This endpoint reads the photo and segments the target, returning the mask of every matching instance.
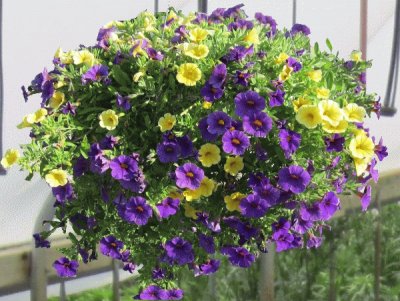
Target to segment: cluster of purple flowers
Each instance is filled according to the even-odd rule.
[[[164,134],[163,133],[162,142],[157,145],[157,154],[160,162],[165,163],[177,162],[179,158],[187,158],[195,155],[196,151],[193,145],[193,142],[187,134],[181,137],[174,136],[176,135],[169,131]]]

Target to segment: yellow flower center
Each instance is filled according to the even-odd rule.
[[[240,145],[241,143],[242,142],[238,139],[234,138],[232,139],[232,143],[236,145]]]
[[[218,124],[224,126],[222,125],[226,125],[225,124],[224,120],[220,119],[219,121],[218,119]]]
[[[191,172],[187,172],[186,175],[187,177],[192,178],[194,177],[194,174]]]
[[[256,120],[252,123],[257,127],[261,127],[263,125],[262,121],[261,121],[257,119],[258,120]]]

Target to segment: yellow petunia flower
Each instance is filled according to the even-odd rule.
[[[200,184],[199,188],[195,190],[199,190],[200,194],[205,197],[207,197],[211,196],[215,189],[216,185],[215,181],[206,177],[204,177]]]
[[[349,145],[349,149],[352,157],[354,158],[358,158],[362,159],[367,158],[372,158],[374,154],[375,145],[372,139],[369,137],[364,133],[365,134],[359,134],[352,138]]]
[[[352,61],[358,62],[362,60],[362,52],[360,51],[355,50],[351,52],[350,57]]]
[[[275,63],[278,64],[282,64],[283,62],[287,62],[286,61],[289,57],[289,55],[285,53],[281,52],[283,53],[280,53],[278,57],[275,59]]]
[[[323,120],[329,123],[333,126],[337,126],[343,118],[343,112],[340,107],[339,104],[332,100],[322,100],[318,105]]]
[[[320,99],[328,99],[330,94],[330,90],[326,88],[317,88],[316,91],[317,97]]]
[[[52,187],[54,187],[63,186],[67,184],[68,180],[68,175],[66,171],[59,169],[54,169],[50,171],[45,177],[46,182]]]
[[[18,150],[14,149],[8,149],[1,160],[0,164],[5,168],[8,168],[15,164],[18,160],[20,158],[20,154]]]
[[[183,84],[187,86],[195,86],[197,82],[201,79],[202,75],[201,71],[196,64],[190,63],[186,63],[179,66],[177,75],[176,77],[178,82]]]
[[[112,110],[106,110],[99,115],[99,123],[102,128],[105,128],[109,130],[112,130],[116,128],[119,122],[118,115]]]
[[[197,218],[198,220],[198,216],[195,214],[201,211],[199,210],[197,210],[188,204],[186,203],[182,206],[184,206],[184,213],[186,217],[191,218],[196,220]]]
[[[309,72],[307,73],[309,74],[307,74],[309,78],[315,82],[320,82],[322,79],[322,71],[320,70],[313,70]]]
[[[158,126],[159,126],[161,131],[163,132],[171,130],[174,126],[176,122],[176,117],[173,115],[169,113],[165,113],[163,117],[160,118],[158,122]]]
[[[89,51],[85,49],[86,50],[83,50],[76,52],[73,53],[73,63],[76,65],[84,64],[89,67],[92,67],[95,63],[95,58],[93,54]]]
[[[236,211],[240,212],[239,206],[242,199],[246,197],[246,195],[239,192],[236,192],[232,194],[224,197],[225,204],[228,211]]]
[[[65,100],[65,96],[64,93],[60,92],[61,91],[56,91],[50,99],[49,102],[49,106],[53,109],[57,109],[63,104]]]
[[[334,126],[329,123],[330,122],[324,121],[322,123],[322,129],[327,132],[330,133],[343,133],[347,130],[348,126],[348,122],[344,119],[342,119],[339,123],[338,125]]]
[[[299,97],[299,98],[293,101],[294,111],[296,112],[304,105],[310,105],[312,104],[311,100],[308,99],[303,97]]]
[[[182,193],[176,189],[173,189],[169,192],[168,197],[175,199],[179,199],[181,202],[184,198],[184,197]]]
[[[198,43],[206,39],[209,33],[208,31],[199,27],[197,27],[195,28],[190,30],[189,33],[189,37],[191,41]]]
[[[198,189],[192,190],[188,189],[183,192],[183,195],[188,202],[199,199],[202,195],[200,189]]]
[[[237,175],[244,167],[243,158],[239,156],[234,156],[236,157],[228,157],[224,166],[224,169],[225,171],[233,176]]]
[[[199,151],[199,160],[202,164],[203,166],[208,167],[219,163],[221,159],[219,147],[214,144],[208,143],[203,145],[202,145]]]
[[[206,45],[198,44],[190,43],[183,52],[185,55],[191,57],[195,59],[201,59],[207,57],[208,53],[209,53],[209,49]]]
[[[286,65],[284,65],[283,69],[279,75],[279,79],[280,81],[284,81],[288,80],[291,76],[293,70],[294,69]]]
[[[321,116],[319,108],[315,105],[303,105],[298,111],[296,116],[296,120],[307,128],[310,129],[316,128],[321,122],[322,124],[322,116]]]
[[[209,109],[212,107],[212,102],[204,101],[202,105],[203,108],[208,110]]]
[[[254,44],[256,45],[260,43],[259,36],[257,31],[256,28],[254,28],[249,32],[248,32],[246,36],[245,36],[243,40],[248,43]]]
[[[66,52],[60,53],[60,57],[59,58],[62,64],[72,64],[74,62],[73,57],[75,52],[73,51],[70,51]]]
[[[364,159],[357,158],[353,158],[356,169],[356,172],[357,176],[361,176],[367,169],[370,162],[372,158],[362,158]]]
[[[29,114],[24,116],[22,122],[19,124],[17,126],[18,129],[24,129],[22,128],[32,127],[33,123],[32,121],[34,117],[33,118],[33,114]]]
[[[360,123],[364,121],[364,118],[366,114],[366,110],[362,106],[358,106],[358,105],[354,103],[350,103],[343,109],[344,115],[347,121],[351,122],[355,122]]]

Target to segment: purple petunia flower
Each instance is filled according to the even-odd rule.
[[[268,157],[268,153],[267,152],[264,148],[261,143],[256,143],[254,147],[256,156],[259,161],[266,161]]]
[[[272,37],[276,34],[277,28],[277,24],[275,20],[270,16],[263,15],[262,13],[258,12],[255,15],[255,19],[260,23],[268,26],[269,27],[269,31],[267,33],[267,37],[271,38]]]
[[[248,20],[243,19],[239,19],[235,21],[228,24],[228,30],[230,31],[242,29],[243,30],[251,30],[254,26],[253,22]]]
[[[161,202],[161,203],[156,205],[157,208],[159,212],[161,218],[168,218],[168,217],[176,214],[179,209],[179,205],[180,203],[179,199],[175,199],[168,197]]]
[[[152,270],[152,279],[155,280],[160,280],[165,278],[166,276],[166,271],[164,269],[160,268],[156,268]]]
[[[297,33],[301,33],[305,35],[306,36],[310,35],[311,31],[310,30],[306,25],[300,24],[294,24],[290,32],[291,35],[296,35]]]
[[[225,113],[221,111],[217,111],[208,115],[207,120],[208,127],[208,131],[212,134],[222,135],[223,134],[231,127],[231,120],[230,116]]]
[[[208,128],[207,117],[203,117],[199,122],[198,127],[202,136],[202,139],[209,142],[214,141],[218,138],[218,136],[217,134],[213,134],[208,131]]]
[[[234,61],[240,61],[244,59],[248,56],[253,54],[254,50],[254,46],[252,45],[248,48],[247,48],[244,46],[236,46],[232,49],[231,49],[229,53],[222,58],[222,60],[225,64],[226,63]]]
[[[121,252],[124,247],[124,245],[122,241],[116,239],[113,235],[108,235],[110,236],[104,237],[100,240],[100,252],[104,255],[118,260],[122,258],[121,253]]]
[[[235,112],[238,116],[242,117],[262,111],[265,107],[266,106],[265,99],[256,92],[252,91],[245,91],[247,92],[242,92],[237,95],[234,100],[235,102]]]
[[[69,259],[65,257],[61,257],[54,262],[52,266],[56,271],[58,276],[61,277],[66,278],[75,277],[77,273],[77,270],[79,266],[79,263],[75,260],[69,260]]]
[[[64,106],[61,111],[64,114],[70,114],[74,116],[75,114],[76,116],[76,107],[71,104],[71,102],[67,102]]]
[[[200,91],[201,95],[205,101],[212,102],[213,102],[218,99],[219,99],[223,96],[224,92],[224,90],[219,87],[215,87],[208,82],[206,82],[206,84],[202,87]]]
[[[194,254],[192,246],[189,242],[179,237],[176,237],[166,242],[165,246],[165,250],[168,257],[179,265],[182,265],[193,262],[194,258]]]
[[[152,216],[153,212],[151,206],[148,205],[145,198],[138,196],[132,197],[124,204],[117,206],[119,216],[126,221],[141,226],[145,225]]]
[[[35,248],[50,248],[50,242],[47,240],[43,238],[43,237],[40,233],[36,233],[32,235],[35,241]]]
[[[167,290],[167,296],[166,300],[181,300],[183,298],[184,294],[183,290],[179,289],[170,289],[172,290]]]
[[[350,60],[348,62],[347,60],[344,64],[344,67],[349,70],[351,70],[354,66],[354,61]]]
[[[100,47],[104,49],[107,49],[110,45],[109,40],[116,31],[116,29],[114,26],[110,28],[101,28],[99,31],[97,38],[98,43],[96,44]]]
[[[247,268],[251,266],[251,265],[255,260],[255,256],[249,252],[246,248],[242,247],[225,247],[225,249],[220,251],[222,252],[228,256],[228,259],[232,265],[244,268]]]
[[[199,233],[199,245],[209,254],[214,254],[215,252],[215,246],[214,239],[212,236],[208,236],[201,233],[200,235]]]
[[[275,240],[276,246],[276,252],[281,252],[292,248],[292,244],[294,240],[294,236],[284,229],[280,230],[279,230],[273,233],[272,238],[274,242]]]
[[[256,137],[266,137],[272,128],[272,119],[264,112],[257,112],[243,117],[243,127],[245,132]]]
[[[336,196],[334,192],[331,191],[325,194],[325,195],[319,204],[321,219],[324,220],[329,220],[335,213],[339,208],[340,210],[340,199]]]
[[[126,111],[130,110],[131,106],[130,101],[128,100],[130,100],[129,96],[123,96],[119,94],[117,94],[117,97],[116,102],[117,106]]]
[[[94,173],[102,174],[106,172],[109,168],[109,165],[110,161],[105,157],[101,155],[91,160],[90,165],[90,170]]]
[[[303,192],[311,181],[311,177],[307,171],[300,166],[293,165],[288,167],[282,168],[278,173],[279,178],[278,183],[284,191],[289,191],[296,194]]]
[[[383,145],[383,140],[381,136],[379,143],[375,146],[374,152],[378,157],[379,161],[381,161],[386,157],[388,156],[387,147]]]
[[[108,72],[108,67],[104,65],[94,65],[94,66],[90,68],[87,72],[82,75],[82,83],[85,84],[92,82],[99,82],[104,80],[108,77],[109,71]]]
[[[265,215],[268,209],[268,205],[266,200],[259,197],[260,196],[255,194],[251,194],[241,200],[239,207],[241,212],[243,216],[250,218],[259,218]]]
[[[314,222],[322,219],[322,215],[320,204],[319,202],[315,202],[313,203],[308,205],[304,203],[301,203],[299,212],[300,216],[303,220],[310,221]]]
[[[123,269],[123,270],[128,272],[132,274],[134,273],[137,268],[137,265],[135,263],[131,262],[128,262],[124,264]]]
[[[195,269],[195,276],[204,275],[210,275],[218,271],[221,261],[219,260],[213,259],[209,259],[204,263],[199,265],[198,269]]]
[[[286,218],[282,217],[280,217],[277,222],[272,223],[272,229],[275,233],[276,232],[280,230],[284,230],[288,231],[290,229],[291,225],[291,224]]]
[[[340,152],[342,151],[344,146],[345,138],[343,137],[339,134],[335,134],[330,137],[323,138],[326,146],[326,151],[329,152]]]
[[[371,186],[369,185],[364,188],[363,188],[361,193],[360,194],[361,199],[360,200],[362,208],[362,211],[366,211],[368,208],[370,204],[371,200],[372,193]]]
[[[139,168],[138,166],[138,162],[131,157],[132,156],[121,155],[111,160],[109,166],[111,170],[111,175],[114,179],[119,180],[129,181],[130,180],[134,177],[137,172]]]
[[[252,76],[252,74],[247,72],[248,73],[240,71],[236,71],[236,73],[233,79],[234,83],[237,84],[241,85],[245,87],[247,87],[249,84],[249,80]]]
[[[301,216],[298,216],[294,221],[292,228],[292,230],[302,235],[308,232],[308,230],[312,228],[314,224],[313,221],[308,220],[304,220]]]
[[[72,185],[69,183],[65,184],[67,185],[55,187],[52,188],[52,192],[55,197],[57,201],[57,203],[62,204],[66,202],[64,201],[70,200],[74,197],[74,193]]]
[[[234,6],[230,8],[229,8],[224,11],[223,16],[226,19],[231,18],[235,19],[239,17],[242,12],[243,12],[241,8],[245,5],[243,4],[239,4]]]
[[[267,202],[268,207],[271,207],[277,204],[278,201],[280,196],[280,191],[276,188],[271,185],[268,179],[267,180],[266,178],[261,180],[260,184],[256,185],[254,188],[254,193]]]
[[[177,143],[173,142],[167,142],[163,141],[165,142],[160,143],[157,145],[157,149],[156,151],[160,162],[165,163],[177,162],[180,154],[181,153],[181,149],[179,145]]]
[[[208,82],[212,87],[221,89],[224,85],[226,80],[227,74],[227,69],[225,64],[222,63],[215,66],[211,75],[208,81]]]
[[[301,141],[301,135],[291,130],[283,129],[282,128],[279,132],[279,136],[280,146],[284,152],[286,159],[290,159],[291,155],[296,152],[296,151],[300,145]]]
[[[246,240],[248,240],[253,237],[256,237],[259,233],[259,229],[252,226],[250,223],[246,222],[239,222],[236,229],[239,235]]]
[[[284,102],[284,100],[285,92],[282,90],[278,88],[276,91],[270,93],[269,96],[269,106],[271,107],[282,106]]]
[[[256,187],[260,185],[261,185],[262,181],[265,180],[269,181],[268,180],[264,174],[260,172],[256,172],[258,173],[250,173],[249,176],[248,182],[248,186],[254,189]]]
[[[193,145],[193,143],[189,136],[187,135],[183,135],[185,136],[179,137],[177,138],[177,142],[180,148],[181,156],[181,157],[186,158],[192,156],[193,156],[196,154],[196,150]]]
[[[193,190],[194,190],[200,187],[200,184],[204,177],[204,171],[193,163],[185,163],[184,165],[180,166],[175,170],[176,180],[176,185],[180,188],[187,188]]]
[[[146,52],[150,59],[157,61],[162,61],[164,58],[164,56],[161,51],[157,51],[156,49],[149,47],[146,50]]]
[[[139,193],[143,193],[147,185],[143,172],[139,169],[134,175],[132,179],[128,181],[121,180],[119,181],[122,187],[129,190],[133,192]]]
[[[100,141],[99,145],[102,150],[112,150],[118,143],[118,138],[111,135],[107,135]]]
[[[238,155],[240,156],[244,154],[247,149],[250,145],[250,141],[248,137],[242,132],[240,131],[235,130],[231,131],[226,131],[224,135],[222,137],[223,148],[224,152],[229,154]]]
[[[289,57],[286,61],[288,67],[292,68],[293,70],[293,72],[297,72],[301,70],[302,66],[300,62],[298,62],[295,58],[291,57]]]
[[[142,291],[140,292],[139,296],[135,297],[136,298],[140,300],[168,300],[168,295],[167,290],[165,290],[155,285],[150,285]]]
[[[187,36],[188,32],[185,25],[180,25],[179,27],[175,29],[174,33],[174,37],[171,40],[172,43],[174,44],[181,43],[184,39]]]

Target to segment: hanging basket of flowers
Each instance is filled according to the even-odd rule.
[[[186,16],[173,10],[155,15],[145,11],[132,20],[109,23],[99,30],[96,45],[65,52],[58,48],[53,60],[54,69],[40,72],[23,92],[25,99],[36,94],[42,99],[37,111],[24,117],[18,128],[30,128],[30,143],[21,146],[22,154],[14,149],[7,151],[1,163],[6,168],[16,163],[32,177],[36,173],[50,185],[55,198],[56,213],[49,230],[34,235],[37,247],[49,247],[48,237],[57,229],[61,228],[71,241],[71,246],[62,250],[65,256],[55,261],[53,266],[61,277],[74,277],[80,265],[96,259],[99,253],[121,261],[126,271],[140,273],[142,289],[135,298],[145,300],[179,300],[184,293],[173,284],[178,270],[188,268],[197,276],[208,275],[218,271],[221,256],[226,256],[233,266],[247,268],[273,243],[278,252],[294,248],[317,247],[321,244],[324,225],[340,208],[339,194],[353,191],[359,194],[363,211],[367,209],[371,196],[370,178],[377,182],[376,163],[387,155],[386,148],[375,140],[363,125],[364,119],[374,111],[379,117],[380,104],[374,94],[366,94],[365,73],[371,62],[362,60],[359,52],[353,52],[347,62],[333,52],[328,39],[326,52],[309,42],[310,28],[297,23],[289,30],[279,30],[273,17],[257,13],[254,20],[249,20],[240,5],[227,9],[217,9],[209,15],[199,13]]]

